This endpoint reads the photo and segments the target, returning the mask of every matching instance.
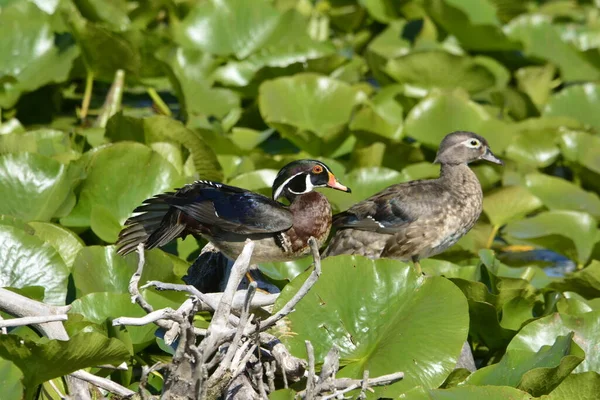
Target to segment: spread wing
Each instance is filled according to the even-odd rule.
[[[420,185],[415,185],[416,181],[393,185],[367,199],[356,204],[344,212],[337,214],[333,217],[333,226],[337,228],[347,228],[393,234],[403,229],[408,224],[420,218],[426,218],[439,212],[439,199],[447,197],[447,193],[439,189],[439,184],[434,180],[420,181]],[[430,196],[433,191],[438,196]]]
[[[144,243],[146,250],[162,246],[179,237],[215,228],[240,234],[263,233],[272,233],[289,229],[293,222],[291,212],[281,204],[267,197],[239,188],[209,181],[197,181],[178,190],[158,195],[144,201],[142,205],[134,210],[134,213],[142,213],[127,220],[117,242],[118,252],[123,255],[133,252],[139,243]]]

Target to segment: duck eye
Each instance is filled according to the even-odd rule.
[[[313,172],[314,173],[319,174],[323,172],[323,167],[319,165],[315,165],[312,170]]]
[[[478,147],[480,144],[481,143],[477,140],[474,139],[470,141],[469,144],[470,147]]]

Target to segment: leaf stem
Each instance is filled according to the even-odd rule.
[[[147,91],[149,95],[152,99],[156,106],[157,106],[160,113],[167,116],[171,116],[172,115],[171,111],[167,105],[162,99],[155,89],[153,88],[147,88]]]
[[[86,118],[88,113],[91,100],[93,85],[94,77],[94,73],[88,69],[87,71],[86,82],[83,100],[81,109],[80,118],[83,122]]]
[[[489,236],[486,242],[486,246],[485,247],[486,249],[490,249],[493,243],[494,239],[497,234],[499,230],[499,226],[497,225],[493,225],[492,227],[492,231],[491,231]]]

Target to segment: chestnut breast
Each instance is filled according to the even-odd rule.
[[[319,192],[313,191],[296,197],[289,208],[293,215],[293,227],[284,233],[289,239],[293,254],[305,250],[308,254],[308,239],[312,236],[317,240],[320,247],[328,237],[330,231],[332,219],[332,214],[331,207],[326,197]]]

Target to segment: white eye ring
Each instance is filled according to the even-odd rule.
[[[478,148],[481,146],[481,142],[479,140],[475,139],[469,139],[464,142],[464,143],[466,147],[473,148]]]

